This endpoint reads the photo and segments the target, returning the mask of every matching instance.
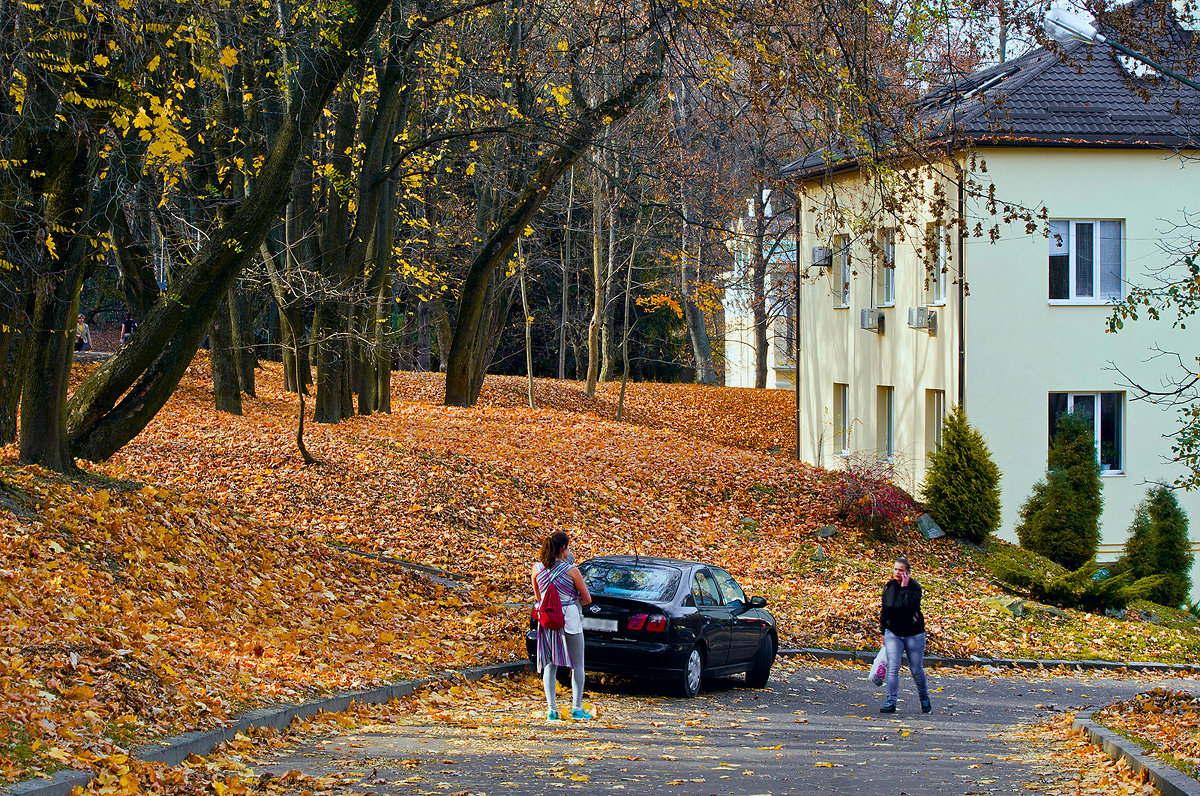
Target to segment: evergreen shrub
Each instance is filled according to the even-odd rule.
[[[1151,487],[1136,511],[1119,565],[1121,569],[1130,571],[1135,579],[1157,575],[1163,576],[1161,585],[1146,597],[1151,601],[1174,608],[1180,607],[1187,598],[1191,586],[1190,573],[1195,556],[1189,551],[1188,519],[1172,490],[1161,484]]]
[[[1001,475],[981,434],[969,424],[961,407],[956,406],[946,416],[943,423],[941,449],[930,454],[930,463],[920,495],[927,511],[946,533],[980,544],[999,528],[1001,511],[999,480]]]
[[[1019,511],[1020,521],[1016,530],[1021,546],[1063,565],[1070,570],[1078,570],[1094,557],[1098,548],[1100,535],[1098,522],[1102,507],[1100,469],[1096,454],[1092,419],[1083,415],[1065,414],[1060,418],[1048,452],[1046,478],[1034,485],[1032,494]]]
[[[1128,571],[1111,575],[1091,558],[1075,570],[1067,570],[1060,565],[1031,551],[1011,548],[1007,545],[995,545],[988,556],[987,566],[994,575],[1014,590],[1018,591],[1035,600],[1060,607],[1099,612],[1109,608],[1120,609],[1135,601],[1143,600],[1161,584],[1162,577],[1154,576],[1137,579]]]

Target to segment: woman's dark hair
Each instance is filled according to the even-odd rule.
[[[539,560],[547,570],[552,568],[564,549],[569,545],[569,538],[566,533],[560,531],[552,534],[544,539],[539,554]]]
[[[904,565],[907,572],[911,573],[911,565],[908,559],[904,557],[897,557],[894,561],[894,563],[900,563]]]

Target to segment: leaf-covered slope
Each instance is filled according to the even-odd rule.
[[[1194,659],[1200,647],[1195,629],[1170,629],[1070,612],[1069,619],[1014,617],[982,600],[999,594],[975,552],[949,540],[926,541],[910,531],[894,546],[871,546],[846,530],[821,542],[826,560],[811,562],[815,530],[832,521],[829,473],[788,459],[793,403],[788,393],[674,385],[629,385],[630,422],[613,422],[614,384],[592,402],[572,383],[538,382],[539,410],[525,409],[522,380],[489,377],[478,408],[442,408],[439,375],[399,375],[391,415],[356,417],[335,426],[308,425],[307,445],[325,464],[304,468],[293,446],[295,398],[282,391],[278,369],[268,364],[242,418],[214,413],[206,363],[200,359],[156,422],[110,462],[73,483],[13,465],[14,450],[3,452],[0,501],[0,681],[10,698],[0,702],[0,770],[9,779],[38,765],[75,761],[86,745],[104,737],[117,741],[211,723],[252,704],[522,655],[529,566],[541,536],[559,528],[573,535],[578,555],[633,552],[700,558],[723,564],[772,604],[785,646],[869,647],[879,642],[874,619],[880,586],[895,554],[908,555],[924,588],[932,652],[1026,656]],[[446,570],[463,578],[464,589],[451,589],[411,568],[353,554],[347,548]]]

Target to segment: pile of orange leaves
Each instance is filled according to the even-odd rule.
[[[1159,687],[1139,694],[1133,699],[1112,704],[1094,714],[1095,719],[1125,735],[1135,737],[1156,755],[1177,766],[1187,774],[1200,779],[1200,697],[1189,693]]]
[[[1043,723],[1020,728],[1011,735],[1025,748],[1025,758],[1034,770],[1043,773],[1043,782],[1026,786],[1027,790],[1059,796],[1152,796],[1159,792],[1143,773],[1133,771],[1124,759],[1115,760],[1107,755],[1101,746],[1092,743],[1086,731],[1072,729],[1074,714],[1064,714]]]

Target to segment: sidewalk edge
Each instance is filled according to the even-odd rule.
[[[1062,667],[1087,671],[1096,670],[1108,670],[1182,672],[1200,675],[1200,664],[1172,664],[1153,662],[1129,662],[1090,660],[1018,659],[980,657],[963,658],[945,657],[929,654],[924,658],[925,668],[952,667],[988,666],[1002,668],[1036,669],[1040,667],[1049,668]],[[835,650],[815,648],[784,648],[778,650],[777,655],[785,657],[806,657],[816,660],[836,660],[870,664],[879,649],[847,650]]]
[[[533,666],[528,659],[461,670],[448,670],[428,677],[394,683],[361,691],[343,693],[301,704],[264,708],[234,717],[228,725],[214,730],[181,733],[133,750],[132,756],[145,761],[177,765],[193,754],[207,755],[219,744],[232,738],[239,732],[254,728],[285,729],[294,719],[307,717],[322,712],[338,712],[346,710],[351,703],[380,704],[409,694],[421,687],[440,680],[454,677],[475,680],[488,676],[499,676],[528,670]],[[36,778],[28,779],[0,789],[0,796],[69,796],[75,787],[86,787],[95,776],[90,772],[67,768],[44,779]]]

